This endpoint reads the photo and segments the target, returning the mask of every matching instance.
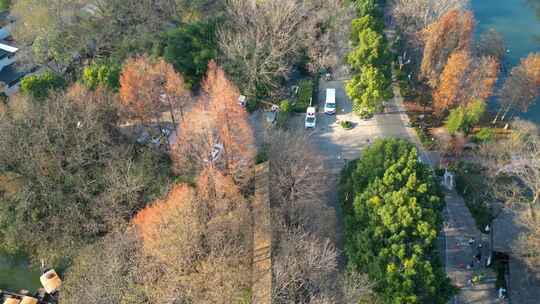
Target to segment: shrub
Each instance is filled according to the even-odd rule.
[[[450,113],[445,124],[446,128],[450,134],[454,134],[463,129],[465,124],[465,113],[463,108],[459,107],[450,111]]]
[[[257,153],[255,159],[255,163],[258,164],[265,162],[268,160],[268,154],[267,150],[268,150],[266,146],[263,146]]]
[[[289,100],[282,100],[279,106],[281,114],[282,113],[290,113],[291,111],[291,106]]]
[[[492,141],[494,136],[493,131],[492,129],[488,128],[482,128],[474,135],[473,139],[474,141],[479,143],[482,142],[487,142]]]
[[[474,125],[478,124],[485,112],[485,104],[482,100],[477,100],[472,102],[466,106],[461,106],[455,109],[451,110],[446,123],[446,128],[450,134],[454,134],[459,131],[464,131],[467,135]]]
[[[290,102],[288,100],[284,100],[280,102],[280,110],[278,114],[277,112],[277,125],[280,127],[284,127],[286,122],[289,117],[290,113],[292,109]]]
[[[62,89],[66,87],[66,82],[64,78],[49,71],[39,75],[38,74],[30,75],[23,78],[21,82],[21,91],[23,94],[31,96],[37,100],[41,100],[45,99],[48,95],[50,90]]]
[[[339,123],[342,128],[347,129],[351,129],[353,126],[351,122],[346,120],[342,120],[344,121],[340,121],[340,123]]]
[[[255,98],[249,98],[246,104],[246,109],[249,113],[253,113],[257,108],[257,102]]]
[[[9,10],[9,8],[11,5],[11,0],[0,0],[0,12],[3,12]]]
[[[99,86],[99,85],[107,87],[115,91],[117,91],[120,85],[119,80],[121,68],[118,64],[104,63],[102,64],[94,63],[89,66],[84,68],[83,73],[82,79],[85,86],[92,90]]]
[[[306,111],[313,97],[313,84],[312,80],[303,80],[299,82],[298,98],[292,110],[298,113],[302,113]]]

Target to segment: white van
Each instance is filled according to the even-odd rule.
[[[306,129],[311,128],[315,128],[316,126],[316,111],[315,107],[308,107],[307,110],[305,120],[305,127]]]
[[[324,112],[327,114],[335,114],[336,112],[336,97],[335,99],[336,93],[336,89],[334,88],[328,88],[330,89],[326,89],[326,98],[324,108]]]

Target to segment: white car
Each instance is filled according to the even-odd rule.
[[[336,97],[335,99],[336,93],[336,89],[332,88],[328,88],[330,89],[326,89],[326,98],[324,108],[324,112],[327,114],[335,114],[336,112]]]
[[[316,126],[316,111],[315,107],[308,107],[307,110],[305,120],[305,127],[306,129],[311,128],[315,128]]]

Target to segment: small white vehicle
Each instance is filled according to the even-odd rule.
[[[243,107],[245,107],[247,103],[247,97],[244,95],[240,95],[238,99],[238,104],[242,106]]]
[[[305,120],[305,127],[306,129],[311,128],[315,128],[316,126],[316,111],[315,107],[308,107],[307,110]]]
[[[332,88],[328,88],[330,89],[326,89],[326,96],[324,108],[324,112],[331,115],[336,113],[336,97],[335,99],[336,93],[336,89]]]

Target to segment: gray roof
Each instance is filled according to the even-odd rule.
[[[21,80],[27,73],[28,72],[20,71],[14,66],[14,63],[3,68],[0,72],[0,81],[8,85],[8,87],[12,86]]]

